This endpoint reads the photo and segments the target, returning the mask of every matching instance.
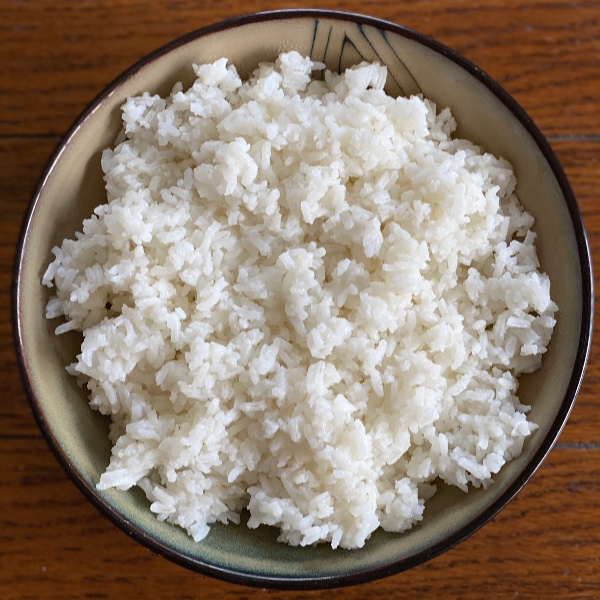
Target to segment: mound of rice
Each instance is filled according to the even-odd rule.
[[[66,317],[56,332],[83,331],[81,352],[69,370],[88,385],[91,407],[111,417],[112,458],[98,489],[142,487],[157,517],[183,527],[197,542],[207,536],[211,522],[239,522],[242,509],[249,510],[248,526],[271,525],[280,529],[280,540],[298,546],[328,541],[333,547],[360,548],[377,527],[400,533],[422,519],[425,500],[434,494],[436,479],[463,489],[489,484],[505,462],[520,454],[524,440],[534,429],[517,397],[518,375],[538,368],[555,324],[549,277],[539,272],[531,217],[517,202],[512,166],[466,141],[450,138],[456,125],[449,111],[419,97],[393,99],[384,93],[385,67],[363,63],[338,76],[294,52],[281,55],[275,64],[262,64],[245,84],[225,59],[193,68],[198,79],[187,92],[178,84],[167,99],[147,94],[127,100],[122,109],[124,126],[115,146],[101,156],[108,198],[83,225],[83,231],[53,250],[55,257],[42,280],[57,292],[47,305],[47,318]]]

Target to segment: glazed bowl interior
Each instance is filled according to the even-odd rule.
[[[154,53],[122,76],[91,105],[65,139],[40,186],[23,233],[15,302],[17,339],[26,384],[38,422],[63,465],[88,498],[123,529],[159,553],[200,572],[247,584],[280,587],[319,587],[350,584],[382,576],[407,568],[443,551],[476,530],[506,504],[532,474],[554,442],[567,417],[581,378],[589,341],[591,288],[587,248],[576,205],[561,170],[540,134],[504,92],[460,57],[414,32],[363,17],[298,12],[256,16],[193,33]],[[488,489],[473,490],[468,494],[443,486],[427,504],[423,522],[400,536],[377,531],[362,550],[333,550],[327,546],[294,548],[276,543],[277,531],[267,527],[249,531],[244,525],[214,526],[205,541],[195,544],[180,528],[156,521],[142,492],[97,491],[94,486],[109,462],[108,421],[88,407],[86,394],[64,370],[73,361],[80,339],[79,334],[53,335],[58,322],[45,320],[44,309],[51,292],[41,285],[41,278],[52,257],[51,249],[66,237],[72,237],[96,206],[105,200],[100,160],[102,150],[112,145],[120,129],[120,106],[127,97],[147,91],[166,95],[178,80],[188,85],[193,81],[192,63],[204,63],[226,56],[245,77],[262,61],[274,60],[280,52],[294,49],[338,71],[363,60],[376,60],[389,66],[388,92],[395,95],[422,93],[442,107],[449,106],[459,125],[458,134],[511,161],[517,173],[519,199],[536,220],[537,244],[541,267],[551,277],[553,298],[559,307],[558,322],[541,370],[521,380],[520,401],[531,406],[531,419],[540,426],[527,441],[521,456],[505,466]]]

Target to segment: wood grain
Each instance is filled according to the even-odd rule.
[[[25,214],[39,178],[59,139],[28,139],[0,138],[0,163],[3,167],[0,179],[0,361],[2,367],[1,383],[3,392],[0,404],[0,435],[40,435],[32,416],[18,372],[13,343],[11,315],[13,272],[17,241]]]
[[[455,549],[409,572],[363,586],[333,591],[292,594],[239,587],[196,575],[152,554],[109,523],[83,498],[52,456],[35,425],[18,375],[12,343],[10,308],[15,247],[24,215],[39,176],[62,135],[81,110],[103,87],[139,58],[177,36],[225,18],[253,11],[304,6],[297,0],[258,0],[250,4],[237,0],[171,0],[163,2],[144,0],[0,0],[0,364],[0,598],[10,600],[150,597],[185,599],[351,599],[378,597],[402,600],[424,597],[477,599],[600,599],[600,344],[594,342],[581,392],[557,446],[517,498],[490,523]],[[524,107],[549,138],[570,180],[585,218],[597,281],[600,273],[600,116],[600,7],[598,0],[402,0],[375,0],[368,5],[349,0],[313,1],[312,7],[364,12],[419,30],[458,50],[499,81]],[[600,314],[596,313],[595,340],[600,333]]]
[[[428,563],[405,573],[366,585],[347,589],[305,593],[268,592],[224,583],[191,573],[154,555],[119,531],[91,506],[68,480],[41,440],[6,440],[0,440],[0,455],[7,458],[0,466],[0,530],[4,533],[0,550],[0,595],[3,599],[62,600],[81,598],[199,598],[219,600],[224,597],[235,599],[337,599],[372,597],[407,599],[443,590],[445,598],[543,598],[550,600],[592,598],[600,596],[600,522],[590,522],[585,516],[600,515],[600,450],[554,449],[544,465],[512,503],[491,522],[459,546]]]
[[[113,79],[142,56],[180,35],[228,17],[255,11],[302,7],[303,3],[293,0],[256,0],[250,4],[237,0],[213,1],[179,0],[155,4],[139,1],[108,0],[12,2],[2,0],[0,61],[0,134],[63,134],[80,111]],[[431,36],[462,53],[506,87],[531,115],[545,133],[600,134],[600,115],[595,107],[600,95],[600,44],[597,1],[494,0],[472,3],[461,0],[444,0],[441,9],[439,2],[410,0],[401,2],[383,0],[366,5],[336,0],[316,0],[312,7],[363,12],[404,25]]]
[[[591,251],[596,289],[600,282],[600,207],[597,190],[600,183],[600,142],[581,142],[554,140],[552,145],[569,179],[582,213]],[[598,392],[600,388],[600,347],[597,343],[600,335],[600,315],[597,303],[595,307],[594,331],[593,338],[597,342],[592,344],[589,361],[582,386],[574,409],[560,438],[560,443],[594,443],[600,445],[600,412],[598,408]]]

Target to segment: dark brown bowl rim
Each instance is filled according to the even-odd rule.
[[[90,502],[124,532],[159,555],[191,570],[229,582],[253,587],[300,590],[332,588],[364,583],[392,575],[416,566],[437,556],[464,540],[493,518],[520,490],[535,472],[555,443],[567,420],[582,382],[592,340],[594,295],[592,268],[588,241],[579,207],[567,178],[549,143],[522,107],[492,78],[461,55],[430,37],[403,26],[381,19],[354,13],[313,9],[291,9],[256,13],[231,18],[186,34],[148,54],[114,80],[93,100],[74,122],[60,143],[41,177],[24,220],[18,244],[13,283],[12,306],[13,332],[20,372],[34,416],[47,443],[68,475]],[[46,183],[65,149],[76,132],[104,99],[142,68],[164,55],[201,37],[248,24],[287,19],[328,19],[346,21],[391,32],[422,44],[454,62],[481,82],[506,106],[534,140],[550,166],[564,197],[575,233],[582,280],[581,332],[573,369],[562,404],[547,434],[528,463],[502,494],[482,512],[449,536],[405,558],[346,573],[322,576],[282,577],[209,563],[158,540],[112,507],[89,485],[63,450],[46,420],[33,388],[23,346],[24,342],[21,325],[20,279],[30,223],[38,201]]]

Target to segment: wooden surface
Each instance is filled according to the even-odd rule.
[[[4,599],[130,598],[332,598],[497,598],[600,599],[600,351],[594,343],[585,380],[574,411],[558,443],[541,468],[515,500],[488,525],[454,549],[428,563],[403,574],[351,589],[305,593],[268,592],[227,584],[191,573],[152,554],[109,523],[83,498],[59,466],[36,427],[19,380],[12,345],[10,301],[14,252],[21,221],[41,171],[68,126],[102,88],[140,57],[181,34],[231,16],[260,10],[303,7],[300,2],[213,0],[146,1],[102,0],[0,0],[0,390],[0,597]],[[593,0],[481,0],[475,3],[458,0],[379,0],[370,4],[334,0],[313,3],[313,7],[365,12],[421,31],[456,49],[494,77],[520,102],[547,136],[563,164],[582,208],[594,258],[595,272],[600,274],[600,3]]]

